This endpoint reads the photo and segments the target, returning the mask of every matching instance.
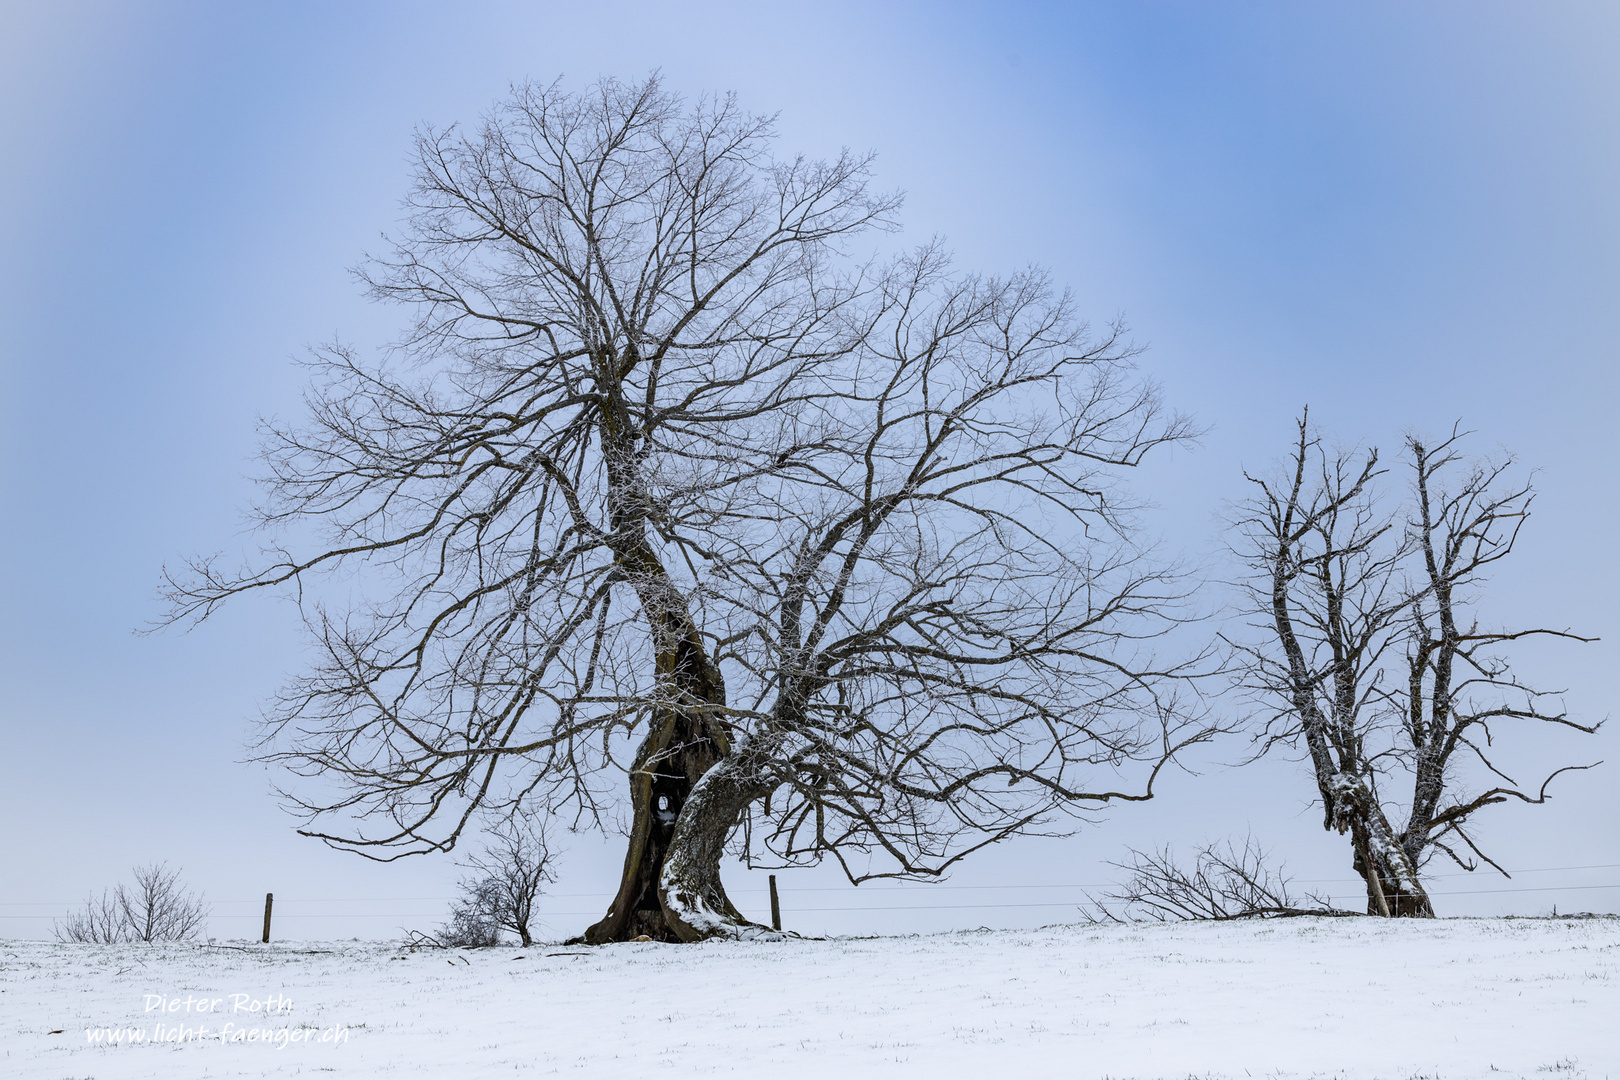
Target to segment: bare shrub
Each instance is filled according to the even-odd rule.
[[[118,899],[111,890],[103,890],[101,897],[91,896],[82,910],[74,912],[53,924],[53,934],[58,941],[87,943],[110,944],[129,940],[121,920]]]
[[[1300,898],[1293,894],[1282,868],[1268,865],[1269,854],[1250,836],[1239,847],[1232,840],[1204,847],[1195,854],[1191,868],[1180,866],[1168,846],[1153,854],[1129,848],[1130,860],[1109,864],[1130,872],[1125,882],[1100,898],[1091,897],[1091,906],[1080,910],[1088,922],[1226,920],[1314,915],[1339,916],[1357,914],[1332,907],[1327,899],[1313,893]]]
[[[464,893],[452,906],[450,920],[439,929],[434,938],[441,947],[481,948],[499,944],[501,928],[497,918],[499,899],[492,881],[484,880],[471,883],[471,887],[464,886]]]
[[[121,884],[97,897],[92,895],[82,910],[72,913],[53,925],[54,936],[60,941],[108,944],[131,942],[187,941],[195,939],[210,911],[202,897],[185,889],[180,882],[178,872],[161,863],[133,868],[134,888],[127,888]]]

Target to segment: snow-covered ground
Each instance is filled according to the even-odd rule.
[[[1620,920],[1443,920],[1428,922],[1304,919],[1268,923],[1081,927],[779,943],[642,944],[410,953],[375,943],[306,943],[229,949],[170,946],[86,946],[0,941],[0,1076],[14,1078],[254,1077],[332,1071],[344,1077],[560,1074],[595,1078],[727,1074],[755,1077],[1259,1077],[1620,1079]],[[145,1044],[97,1045],[90,1040],[104,1030],[144,1032]]]

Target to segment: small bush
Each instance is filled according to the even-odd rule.
[[[1091,897],[1092,907],[1080,909],[1087,922],[1224,920],[1302,916],[1348,916],[1356,913],[1334,908],[1327,899],[1312,893],[1300,898],[1290,891],[1290,882],[1280,868],[1272,868],[1268,853],[1250,836],[1240,848],[1230,840],[1223,845],[1210,844],[1197,852],[1190,868],[1180,864],[1168,848],[1152,853],[1129,849],[1130,861],[1109,864],[1128,872],[1127,881],[1102,897]]]
[[[197,937],[210,911],[202,898],[182,888],[177,871],[169,869],[165,863],[133,868],[134,886],[131,890],[121,884],[97,897],[92,895],[82,910],[71,914],[53,924],[53,933],[58,941],[107,944],[134,942],[187,941]]]
[[[433,933],[411,932],[406,939],[407,947],[472,948],[499,944],[503,930],[515,934],[525,948],[532,944],[530,925],[543,886],[553,880],[543,816],[528,807],[518,806],[507,816],[493,821],[487,826],[488,841],[482,852],[462,864],[476,872],[459,883],[461,894],[451,907],[450,919]]]
[[[464,888],[463,895],[453,905],[449,922],[442,926],[436,936],[443,946],[470,948],[493,946],[499,943],[501,928],[498,916],[499,900],[493,881],[485,880]]]

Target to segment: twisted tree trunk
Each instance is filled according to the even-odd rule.
[[[677,821],[700,779],[729,752],[726,731],[715,715],[727,702],[722,672],[707,653],[686,596],[671,577],[646,536],[649,500],[640,471],[640,435],[621,393],[623,375],[638,361],[632,350],[624,358],[605,351],[595,359],[601,382],[616,389],[601,415],[599,431],[604,450],[611,531],[608,538],[621,578],[635,590],[653,642],[659,700],[629,774],[632,822],[620,887],[606,915],[583,934],[590,945],[645,937],[666,941],[686,940],[671,923],[659,898],[659,884]]]
[[[773,787],[761,766],[761,756],[746,741],[704,775],[694,787],[675,825],[659,881],[658,896],[666,925],[679,941],[692,942],[714,937],[740,938],[781,937],[781,933],[746,919],[729,901],[720,878],[720,862],[726,843],[742,811],[752,802],[765,797]]]
[[[1322,786],[1330,824],[1342,833],[1349,832],[1352,841],[1353,867],[1367,886],[1367,914],[1384,917],[1434,918],[1432,903],[1418,877],[1416,864],[1392,828],[1364,779],[1339,773]]]
[[[1375,795],[1362,749],[1360,661],[1368,638],[1354,626],[1346,605],[1346,582],[1332,573],[1332,561],[1357,545],[1336,546],[1332,532],[1337,512],[1354,501],[1371,475],[1375,457],[1350,489],[1331,492],[1327,505],[1308,512],[1301,500],[1308,444],[1303,418],[1291,492],[1286,503],[1278,503],[1267,559],[1270,564],[1270,613],[1284,660],[1287,693],[1309,753],[1324,808],[1324,827],[1352,837],[1353,866],[1367,886],[1369,914],[1386,917],[1433,917],[1433,908],[1418,878],[1416,861],[1400,843]],[[1315,671],[1294,623],[1291,589],[1299,577],[1319,589],[1326,616],[1319,623],[1322,642],[1331,648],[1332,663],[1325,673]],[[1306,560],[1296,548],[1312,532],[1323,536],[1322,553]],[[1314,572],[1307,577],[1306,567],[1314,564]]]
[[[690,940],[671,924],[660,900],[659,883],[678,821],[701,778],[728,754],[728,741],[723,727],[708,715],[725,701],[725,688],[693,632],[659,655],[659,664],[678,691],[680,703],[657,710],[650,730],[639,748],[629,776],[633,817],[620,887],[606,915],[583,934],[588,944],[630,940],[642,936],[664,941]]]

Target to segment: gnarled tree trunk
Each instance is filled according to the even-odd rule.
[[[641,436],[622,397],[615,397],[612,406],[603,410],[599,428],[608,475],[608,502],[612,528],[609,540],[619,571],[635,590],[652,639],[660,703],[654,708],[649,731],[637,752],[629,777],[633,820],[620,887],[606,915],[583,934],[585,942],[595,944],[646,937],[666,941],[685,940],[670,923],[659,900],[659,884],[676,823],[698,781],[728,753],[728,736],[715,714],[727,704],[723,674],[707,652],[684,592],[677,586],[647,538],[648,498],[639,468]],[[595,359],[601,383],[621,388],[623,374],[637,363],[633,351],[622,357],[605,350]]]
[[[726,843],[742,811],[753,801],[766,797],[772,785],[760,766],[760,756],[745,742],[706,773],[694,787],[674,827],[659,883],[658,894],[666,925],[680,941],[693,942],[714,937],[742,938],[781,937],[779,932],[748,920],[734,907],[725,893],[720,876],[720,862]]]
[[[660,653],[659,662],[678,691],[678,704],[657,710],[651,729],[638,750],[629,778],[633,817],[620,887],[606,915],[586,931],[583,938],[589,945],[645,937],[665,941],[689,940],[670,924],[659,898],[659,883],[678,819],[701,778],[726,756],[729,744],[723,727],[710,716],[714,706],[725,705],[725,686],[691,630]]]
[[[1321,787],[1327,804],[1328,823],[1342,833],[1349,832],[1352,840],[1353,867],[1367,886],[1367,914],[1385,917],[1434,918],[1433,907],[1419,879],[1415,862],[1400,842],[1364,779],[1339,773]]]

